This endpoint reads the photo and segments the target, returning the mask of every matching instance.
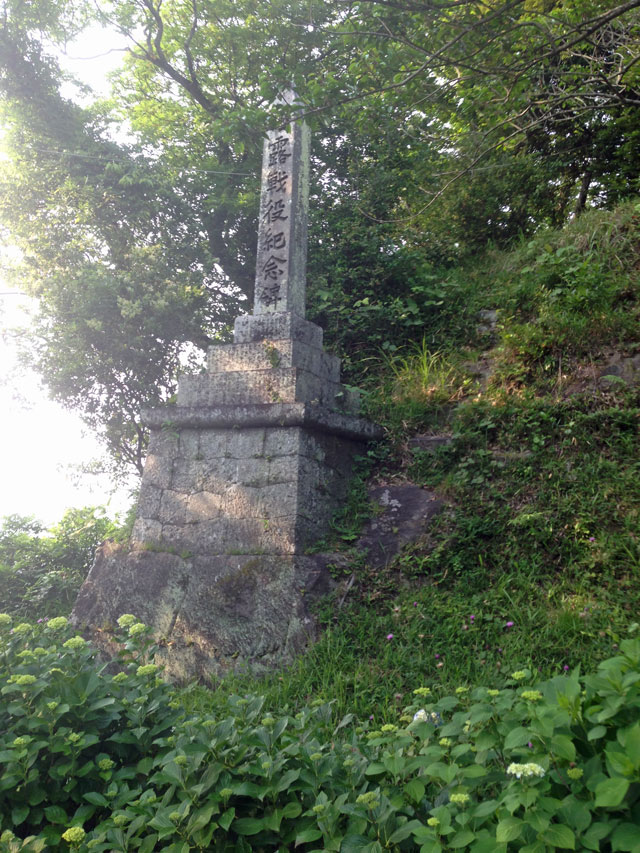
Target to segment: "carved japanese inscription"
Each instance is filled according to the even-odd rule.
[[[264,146],[260,213],[259,222],[254,314],[292,312],[304,317],[306,281],[305,277],[309,160],[307,127],[294,123],[289,129],[269,133]]]

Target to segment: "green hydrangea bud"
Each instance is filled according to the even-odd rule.
[[[62,834],[62,838],[69,843],[77,846],[84,840],[86,833],[82,827],[74,826],[68,829]]]

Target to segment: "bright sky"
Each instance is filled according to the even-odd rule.
[[[10,514],[33,515],[48,524],[58,522],[67,508],[107,504],[109,516],[126,510],[131,503],[130,490],[135,484],[134,478],[127,487],[116,490],[106,475],[81,474],[78,467],[104,456],[104,450],[75,414],[50,401],[34,373],[19,371],[14,335],[9,331],[15,326],[28,324],[29,299],[8,293],[9,289],[0,278],[0,412],[0,518]],[[119,52],[105,53],[105,46],[123,47],[122,38],[96,27],[91,29],[77,42],[68,47],[68,57],[61,57],[62,65],[102,94],[107,92],[106,74],[117,66],[123,54]]]

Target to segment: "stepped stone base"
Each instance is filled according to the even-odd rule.
[[[90,574],[82,589],[75,608],[76,621],[94,626],[94,641],[106,652],[110,652],[110,632],[122,612],[130,612],[152,627],[161,649],[156,662],[164,665],[166,674],[174,681],[184,682],[197,678],[206,683],[231,671],[261,671],[290,662],[315,637],[315,624],[307,608],[315,596],[328,592],[330,581],[328,574],[320,570],[312,558],[301,555],[211,555],[191,557],[154,550],[136,549],[128,551],[122,547],[108,543],[100,549]]]
[[[93,628],[96,639],[107,649],[105,629],[113,627],[121,613],[130,612],[151,626],[163,646],[162,658],[168,674],[176,680],[212,677],[237,668],[260,668],[289,661],[314,634],[314,623],[308,612],[308,592],[327,588],[327,579],[304,552],[327,533],[330,520],[347,494],[354,458],[364,452],[367,441],[380,437],[380,429],[358,417],[358,394],[339,384],[339,360],[321,351],[322,330],[290,313],[237,318],[234,345],[211,348],[208,374],[180,380],[177,404],[145,413],[151,436],[130,547],[105,546],[100,552],[74,607],[74,622]]]

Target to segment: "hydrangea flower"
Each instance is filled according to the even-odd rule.
[[[51,619],[47,624],[47,628],[54,630],[58,630],[63,628],[67,626],[68,622],[67,618],[62,616],[58,616]]]
[[[424,686],[416,689],[413,692],[414,695],[425,697],[431,695],[431,688]]]
[[[86,646],[86,642],[84,638],[80,636],[74,636],[63,643],[63,648],[74,650],[80,650]]]
[[[130,637],[134,637],[140,634],[145,632],[146,628],[145,623],[137,622],[130,627],[128,632]]]
[[[534,702],[542,699],[542,693],[537,690],[525,690],[520,694],[523,699]]]
[[[146,676],[154,674],[158,671],[159,667],[154,664],[139,665],[135,673],[139,676]]]
[[[62,838],[69,843],[75,845],[79,845],[84,840],[86,833],[82,827],[74,826],[68,829],[62,834]]]
[[[12,676],[9,680],[16,684],[20,686],[27,686],[36,683],[36,677],[27,673],[22,675],[18,675]]]
[[[462,805],[467,803],[471,799],[467,793],[460,792],[458,793],[452,793],[449,798],[452,803],[458,804]]]
[[[508,774],[516,776],[516,778],[529,777],[543,777],[545,774],[545,770],[540,765],[533,762],[530,762],[525,764],[511,763],[507,769]]]
[[[10,625],[12,621],[12,619],[10,615],[5,613],[0,613],[0,627]]]
[[[358,796],[356,800],[356,804],[361,804],[366,806],[370,809],[374,809],[380,805],[376,792],[370,791],[365,793]]]
[[[13,630],[13,634],[25,634],[32,630],[32,624],[25,622],[17,625]]]
[[[117,623],[119,627],[123,629],[128,628],[137,623],[138,623],[137,617],[132,614],[123,614],[118,618]]]
[[[511,677],[516,680],[522,680],[526,678],[527,676],[526,672],[522,670],[519,670],[512,673]]]
[[[584,772],[582,768],[572,767],[567,770],[567,774],[570,779],[575,780],[582,778]]]

